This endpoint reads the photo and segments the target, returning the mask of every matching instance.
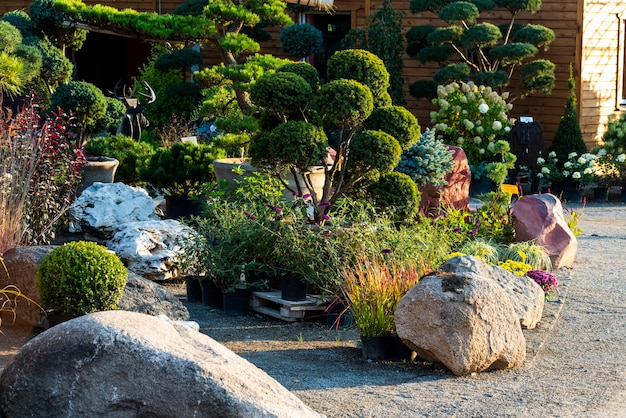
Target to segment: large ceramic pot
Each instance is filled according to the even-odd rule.
[[[115,173],[119,164],[118,159],[101,156],[97,157],[87,157],[87,163],[83,166],[82,173],[82,181],[78,191],[81,192],[96,182],[107,183],[113,183],[114,181]]]
[[[228,158],[224,159],[217,159],[213,161],[213,165],[217,181],[226,180],[230,188],[236,186],[236,181],[242,176],[232,171],[235,167],[243,169],[243,176],[259,170],[258,168],[251,165],[249,158]],[[321,198],[325,181],[325,170],[323,166],[312,166],[308,172],[304,173],[310,180],[318,198]],[[292,190],[296,190],[296,183],[293,175],[289,173],[286,178],[289,188],[283,191],[284,197],[289,200],[294,198]],[[304,184],[302,179],[303,173],[297,174],[300,184]],[[309,189],[305,189],[301,192],[304,194],[310,193]]]

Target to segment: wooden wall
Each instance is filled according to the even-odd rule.
[[[618,45],[624,45],[618,40],[620,20],[617,16],[621,14],[621,19],[626,19],[626,3],[622,0],[586,0],[583,7],[585,12],[582,27],[582,53],[581,57],[582,67],[581,75],[582,95],[580,100],[582,108],[581,127],[587,139],[591,139],[594,143],[600,141],[609,117],[618,115],[621,107],[616,105],[616,100],[618,80]],[[621,111],[626,110],[622,105]]]

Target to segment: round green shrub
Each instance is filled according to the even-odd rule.
[[[302,171],[306,171],[309,166],[316,165],[320,165],[327,154],[327,138],[322,128],[306,122],[300,121],[290,121],[279,125],[271,132],[272,140],[269,146],[269,153],[271,157],[283,164],[294,166]]]
[[[171,51],[167,51],[161,54],[154,62],[154,68],[160,71],[168,71],[172,69],[179,69],[202,64],[203,58],[202,53],[191,48],[184,48],[182,49],[176,49]]]
[[[370,116],[364,123],[365,128],[371,130],[382,130],[397,139],[404,151],[417,142],[420,136],[420,127],[417,118],[409,111],[405,108],[400,106],[387,106],[375,108]]]
[[[126,113],[126,107],[120,100],[110,97],[105,97],[106,103],[106,110],[104,114],[96,123],[93,129],[94,132],[99,133],[115,133]]]
[[[77,316],[93,312],[116,309],[122,295],[127,280],[128,272],[122,261],[105,247],[94,242],[78,241],[68,243],[55,249],[46,255],[37,269],[37,284],[42,306],[57,313]]]
[[[371,52],[359,49],[349,49],[336,52],[327,62],[327,75],[329,80],[348,79],[356,80],[369,87],[375,97],[382,95],[389,87],[389,73],[386,68],[383,61],[377,56]]]
[[[604,147],[610,155],[616,156],[626,152],[626,112],[623,112],[619,118],[610,120],[609,121],[606,126],[606,130],[603,135]]]
[[[294,24],[284,28],[280,31],[279,40],[281,44],[281,50],[289,54],[298,59],[303,58],[320,51],[323,46],[323,39],[321,31],[314,26],[309,24]]]
[[[0,51],[10,53],[16,49],[18,45],[22,43],[22,36],[18,28],[17,28],[10,23],[5,21],[0,21]]]
[[[430,183],[438,188],[447,184],[445,177],[454,167],[453,154],[449,147],[442,142],[436,140],[434,131],[428,130],[421,135],[418,142],[408,149],[403,152],[400,161],[396,167],[396,171],[409,175],[419,187]]]
[[[255,104],[266,108],[278,115],[283,116],[305,108],[311,97],[312,89],[309,83],[302,77],[292,72],[276,72],[263,75],[257,80],[250,90],[250,98]]]
[[[210,144],[195,144],[187,142],[176,142],[171,147],[157,149],[150,159],[147,169],[141,169],[140,178],[158,188],[163,188],[171,196],[189,197],[198,193],[203,184],[214,180],[213,160],[226,157],[224,150],[217,148]]]
[[[306,62],[293,62],[282,66],[275,71],[280,72],[288,72],[296,74],[302,77],[310,85],[313,92],[317,92],[321,84],[319,74],[316,68],[310,64]]]
[[[397,140],[392,136],[382,131],[365,130],[356,135],[353,139],[350,148],[348,171],[359,176],[368,171],[375,170],[382,174],[386,174],[392,172],[399,162],[402,150]]]
[[[318,92],[314,100],[314,106],[316,110],[325,121],[342,129],[349,129],[358,126],[369,117],[373,110],[373,98],[372,93],[368,87],[354,80],[344,79],[330,81],[323,85]]]
[[[84,133],[91,132],[96,123],[105,113],[107,109],[107,102],[105,97],[101,90],[96,86],[90,83],[81,81],[72,81],[62,85],[55,90],[51,97],[51,110],[56,111],[58,107],[67,112],[72,111]]]
[[[131,185],[135,185],[141,182],[140,174],[142,169],[147,168],[151,157],[155,152],[154,147],[149,143],[135,140],[122,134],[91,138],[87,143],[85,149],[86,156],[104,156],[117,159],[120,162],[115,175],[116,181]]]
[[[385,175],[381,176],[379,180],[370,187],[370,193],[375,205],[380,210],[389,215],[394,222],[408,223],[412,223],[419,211],[420,201],[420,193],[415,183],[410,177],[405,174],[396,172],[392,172]]]

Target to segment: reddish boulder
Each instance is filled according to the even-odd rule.
[[[440,207],[440,202],[458,209],[467,209],[469,204],[469,188],[471,176],[470,170],[467,158],[463,150],[458,147],[447,145],[453,152],[453,159],[455,163],[451,172],[446,175],[447,186],[438,187],[428,184],[420,188],[421,196],[421,201],[420,206],[424,212],[437,212]]]
[[[516,241],[520,242],[533,240],[546,249],[551,259],[553,268],[571,267],[577,252],[578,245],[577,240],[565,220],[561,203],[557,197],[549,193],[524,196],[518,200],[512,208],[512,214],[515,219],[515,229]]]

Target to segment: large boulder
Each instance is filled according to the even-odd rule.
[[[430,184],[420,187],[421,197],[420,207],[431,212],[436,212],[440,210],[442,203],[458,209],[467,209],[469,206],[469,190],[471,178],[471,174],[469,164],[464,151],[458,147],[447,145],[453,152],[454,167],[451,172],[446,175],[447,184],[442,187],[436,187]]]
[[[190,316],[188,310],[177,297],[165,287],[159,284],[144,278],[132,272],[129,272],[127,282],[121,299],[117,306],[121,310],[131,311],[156,316],[163,315],[173,320],[189,320]]]
[[[460,274],[467,273],[472,273],[482,277],[494,280],[504,291],[513,304],[514,309],[522,327],[529,329],[535,328],[540,321],[542,317],[545,298],[544,291],[534,280],[527,276],[518,276],[502,268],[488,264],[472,256],[459,256],[451,259],[438,268],[441,271]]]
[[[72,204],[70,211],[70,216],[72,220],[70,227],[70,232],[84,232],[90,234],[99,239],[106,240],[112,236],[117,226],[129,222],[155,220],[160,219],[155,212],[155,202],[143,188],[128,186],[122,183],[104,183],[96,182],[83,191]]]
[[[141,314],[122,311],[107,311],[83,316],[58,325],[30,340],[4,369],[0,379],[0,416],[64,418],[72,416],[89,417],[163,417],[320,417],[266,373],[207,336],[185,325]]]
[[[394,317],[398,336],[423,359],[443,364],[456,375],[465,375],[490,369],[503,369],[516,367],[522,364],[526,354],[526,343],[512,303],[504,291],[494,280],[471,273],[454,274],[450,273],[439,273],[423,277],[399,302]]]
[[[565,267],[572,267],[578,248],[578,242],[565,220],[561,203],[557,197],[549,193],[526,195],[518,200],[512,208],[512,214],[515,219],[515,239],[519,242],[534,240],[539,245],[543,246],[549,255],[554,269]]]
[[[41,307],[37,304],[40,300],[36,282],[36,271],[38,266],[46,255],[57,247],[53,245],[47,245],[45,246],[28,246],[18,247],[8,250],[2,256],[6,270],[0,266],[0,289],[10,285],[15,286],[19,291],[30,299],[37,303],[32,303],[23,298],[12,299],[15,303],[10,302],[3,307],[9,309],[13,309],[13,313],[6,311],[2,312],[2,325],[12,324],[14,312],[15,316],[15,325],[40,326],[43,311]]]
[[[119,225],[113,236],[107,243],[107,247],[115,252],[125,263],[128,269],[146,278],[156,281],[163,281],[178,278],[181,274],[178,258],[182,250],[181,245],[183,239],[194,233],[191,228],[175,220],[156,220],[154,221],[132,222]]]

